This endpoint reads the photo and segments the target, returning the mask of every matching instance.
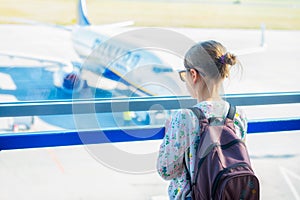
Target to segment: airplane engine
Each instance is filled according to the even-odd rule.
[[[66,74],[63,79],[62,86],[64,89],[69,90],[77,90],[79,89],[81,85],[80,84],[81,81],[79,77],[76,73],[72,72],[73,73]]]
[[[82,80],[79,73],[76,71],[67,69],[61,69],[63,70],[59,70],[54,73],[54,85],[59,88],[61,88],[64,92],[68,93],[79,92],[85,85],[86,87],[86,81]]]

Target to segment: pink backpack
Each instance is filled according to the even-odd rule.
[[[247,149],[243,141],[239,139],[235,133],[234,123],[233,121],[236,110],[235,106],[230,106],[230,108],[227,116],[225,120],[221,118],[212,118],[206,119],[202,111],[197,107],[190,108],[195,114],[198,117],[200,125],[200,142],[197,149],[194,176],[190,184],[191,192],[193,200],[255,200],[259,199],[259,182],[251,167],[250,160]],[[187,167],[185,161],[184,162],[187,172],[189,172]],[[191,180],[190,173],[187,179]]]

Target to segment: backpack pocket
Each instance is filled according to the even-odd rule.
[[[259,200],[259,182],[256,176],[248,168],[247,164],[243,163],[239,163],[237,166],[224,169],[215,180],[213,190],[212,192],[213,198],[211,199],[218,200]]]

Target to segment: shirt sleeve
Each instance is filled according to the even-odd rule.
[[[183,158],[186,150],[189,148],[193,141],[194,136],[198,134],[198,121],[192,111],[188,109],[183,109],[185,110],[180,110],[175,113],[167,123],[166,121],[165,130],[165,135],[162,143],[160,147],[158,159],[157,164],[157,170],[161,177],[165,179],[165,180],[169,180],[174,178],[178,176],[182,172],[184,167],[183,162]]]
[[[236,134],[239,135],[239,136],[244,142],[246,139],[247,129],[248,127],[247,122],[247,118],[244,111],[241,109],[237,108],[237,111],[235,115],[234,122],[235,127],[236,131]]]

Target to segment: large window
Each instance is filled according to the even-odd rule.
[[[188,48],[199,41],[214,40],[221,42],[231,52],[238,56],[240,64],[232,67],[230,77],[225,80],[222,91],[223,96],[264,93],[296,92],[300,91],[298,69],[300,61],[297,55],[300,49],[300,2],[296,0],[212,0],[180,0],[172,1],[142,0],[115,0],[111,1],[89,0],[80,8],[77,1],[47,0],[0,0],[0,106],[12,106],[11,115],[0,112],[0,134],[43,134],[92,129],[107,129],[140,128],[142,134],[143,128],[162,127],[165,121],[172,113],[172,109],[163,110],[159,104],[145,110],[129,107],[130,100],[145,104],[154,98],[158,101],[167,99],[176,101],[183,98],[192,103],[197,102],[188,98],[189,94],[185,85],[178,76],[178,71],[184,69],[183,58]],[[102,166],[100,170],[86,155],[86,147],[59,147],[55,148],[0,152],[0,173],[3,177],[0,188],[23,188],[23,193],[8,190],[0,192],[7,199],[40,199],[47,196],[51,199],[94,199],[121,199],[117,191],[126,199],[157,199],[167,196],[167,185],[153,174],[145,175],[140,179],[125,173],[120,176],[121,167],[115,171]],[[288,199],[299,198],[299,166],[299,149],[296,143],[299,139],[299,132],[282,134],[248,135],[248,141],[251,158],[258,174],[262,179],[262,199]],[[246,106],[244,108],[250,121],[271,118],[299,117],[299,101],[297,104]],[[160,141],[114,144],[118,150],[131,153],[157,152]],[[116,153],[108,154],[103,144],[98,151],[110,161],[103,164],[106,166],[120,158]],[[35,109],[20,113],[17,106],[30,106]],[[38,187],[43,189],[34,196],[32,189]],[[122,178],[122,186],[110,177]],[[104,112],[97,112],[96,105],[103,110],[108,109]],[[75,106],[87,103],[85,108]],[[102,184],[108,180],[111,187]],[[48,192],[49,187],[57,192]],[[155,168],[153,161],[150,169]],[[74,186],[78,179],[81,183]],[[127,163],[131,160],[121,160]],[[117,100],[121,104],[114,104]],[[53,109],[46,110],[54,105]]]

